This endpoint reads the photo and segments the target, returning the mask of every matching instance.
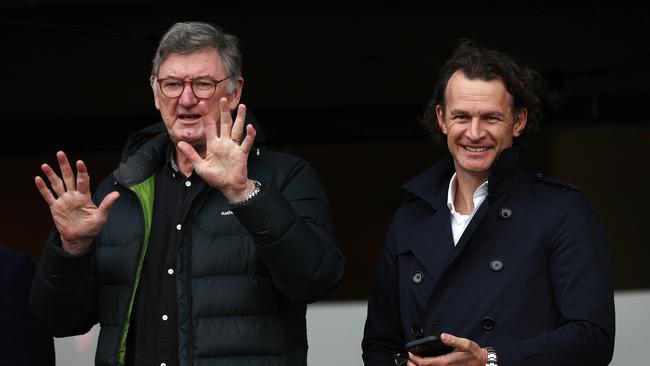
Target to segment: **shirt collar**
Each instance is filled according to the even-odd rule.
[[[447,196],[447,205],[449,209],[452,214],[456,214],[457,212],[455,209],[454,201],[456,192],[457,184],[457,177],[455,172],[451,177],[450,181]],[[488,193],[488,181],[486,181],[477,188],[473,194],[474,210],[478,209],[477,208]]]
[[[168,157],[168,161],[174,173],[178,173],[179,171],[179,169],[175,159],[174,152],[174,144],[170,144],[170,147],[167,155]]]

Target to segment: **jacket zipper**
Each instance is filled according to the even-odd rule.
[[[123,338],[125,343],[128,340],[125,338],[126,326],[127,319],[130,319],[130,314],[137,289],[139,286],[139,282],[138,273],[141,268],[143,258],[146,253],[148,245],[148,236],[145,217],[145,209],[142,204],[140,196],[133,190],[115,179],[115,185],[119,184],[121,187],[126,188],[125,190],[135,195],[138,201],[142,214],[141,218],[143,227],[142,234],[142,244],[138,261],[136,265],[134,277],[134,282],[129,299],[122,322],[122,325],[119,334],[114,365],[119,366],[123,366],[124,363],[120,363],[120,348]]]

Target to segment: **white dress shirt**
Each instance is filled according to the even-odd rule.
[[[474,215],[487,196],[488,192],[488,181],[486,181],[477,188],[473,194],[474,209],[470,214],[466,215],[458,213],[455,209],[454,201],[457,188],[457,179],[455,172],[450,181],[448,192],[447,205],[450,211],[451,219],[451,227],[455,246]]]

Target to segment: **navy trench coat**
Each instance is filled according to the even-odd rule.
[[[517,150],[506,149],[495,164],[489,178],[488,195],[454,248],[449,211],[446,205],[448,185],[453,173],[453,163],[450,158],[439,162],[404,186],[414,194],[395,214],[378,268],[376,284],[370,297],[363,341],[363,358],[366,365],[393,365],[393,355],[404,350],[404,343],[414,339],[446,332],[475,341],[482,347],[491,346],[497,351],[500,366],[523,365],[607,365],[611,360],[614,344],[614,307],[608,239],[578,187],[538,174],[529,174],[519,168]]]

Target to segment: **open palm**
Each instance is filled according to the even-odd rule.
[[[252,147],[256,132],[252,125],[246,126],[246,137],[241,141],[243,135],[246,107],[242,103],[238,107],[237,115],[233,124],[226,98],[221,98],[220,103],[220,117],[219,130],[214,118],[205,112],[205,106],[200,106],[200,111],[203,116],[206,136],[206,150],[205,157],[201,157],[192,146],[183,141],[178,143],[179,150],[190,160],[196,173],[200,176],[210,185],[220,190],[228,198],[237,196],[237,192],[243,192],[251,185],[248,179],[247,164],[248,155]]]
[[[106,220],[110,209],[119,196],[119,192],[113,192],[106,196],[98,208],[92,201],[90,190],[90,178],[85,165],[81,160],[76,162],[77,176],[76,179],[65,153],[57,152],[57,158],[61,171],[61,177],[58,176],[48,164],[44,164],[40,167],[51,185],[51,190],[40,176],[35,177],[35,185],[49,206],[54,223],[61,236],[64,250],[72,254],[84,252],[88,248]]]

